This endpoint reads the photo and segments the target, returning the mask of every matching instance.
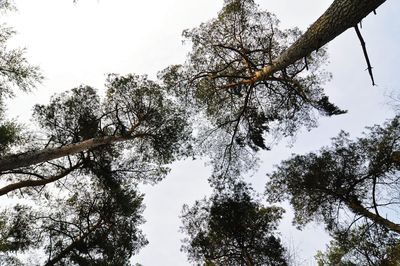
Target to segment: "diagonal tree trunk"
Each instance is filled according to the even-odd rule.
[[[114,143],[127,141],[132,140],[136,138],[141,138],[152,137],[152,135],[147,133],[137,133],[135,134],[131,134],[112,136],[107,136],[88,139],[80,142],[74,143],[59,147],[55,148],[46,148],[41,150],[37,150],[6,156],[0,159],[0,173],[4,171],[16,169],[22,167],[30,166],[36,164],[41,163],[60,158],[78,153],[86,150],[105,145]]]
[[[382,226],[390,230],[399,234],[400,234],[400,224],[397,224],[379,215],[375,214],[371,212],[363,206],[362,207],[361,203],[356,200],[352,199],[345,201],[345,204],[355,213],[365,217],[369,219],[373,222]]]
[[[335,0],[331,5],[308,29],[304,34],[285,51],[273,61],[271,65],[267,65],[259,71],[255,73],[251,79],[241,82],[249,84],[271,75],[276,72],[285,68],[298,60],[307,56],[312,52],[320,48],[335,38],[348,29],[357,25],[362,19],[375,10],[387,0]]]
[[[56,148],[47,148],[40,150],[36,150],[18,154],[12,155],[7,156],[0,159],[0,172],[15,169],[32,165],[44,162],[74,154],[93,148],[100,146],[117,142],[125,141],[132,138],[132,136],[106,136],[104,137],[94,138],[75,143],[70,144]]]

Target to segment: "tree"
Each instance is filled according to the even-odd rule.
[[[324,48],[313,54],[307,53],[303,56],[305,60],[296,59],[268,75],[255,79],[259,72],[275,63],[275,59],[288,49],[290,44],[301,36],[301,32],[296,28],[284,31],[278,29],[278,20],[273,14],[259,10],[253,0],[227,0],[217,18],[202,24],[198,28],[184,31],[184,36],[192,45],[192,49],[185,64],[172,66],[163,71],[160,75],[167,87],[177,95],[192,111],[193,116],[200,113],[207,120],[200,129],[200,141],[205,150],[214,152],[215,176],[237,176],[240,169],[245,170],[252,166],[249,161],[255,151],[268,148],[265,138],[265,133],[284,135],[293,135],[301,126],[312,127],[316,125],[316,111],[329,116],[345,113],[329,101],[321,86],[331,76],[320,68],[326,60],[326,52]]]
[[[16,205],[13,211],[4,212],[1,218],[3,223],[0,250],[3,255],[0,262],[10,261],[10,259],[17,260],[20,255],[27,251],[39,254],[45,253],[47,258],[44,263],[42,259],[39,264],[50,265],[129,265],[130,258],[142,247],[148,243],[137,226],[143,222],[141,215],[143,209],[142,203],[142,196],[133,190],[128,190],[120,186],[115,177],[103,176],[108,181],[100,179],[100,173],[97,173],[99,179],[95,181],[89,186],[80,181],[76,181],[68,186],[74,191],[69,195],[61,199],[54,197],[55,193],[50,193],[41,199],[42,203],[40,210],[27,206]],[[15,265],[10,263],[6,265]]]
[[[399,205],[398,195],[400,160],[399,151],[400,145],[399,138],[400,128],[399,117],[395,117],[383,126],[376,125],[369,128],[365,136],[354,141],[350,140],[347,133],[342,132],[334,139],[331,147],[322,148],[319,152],[302,155],[295,155],[290,159],[282,162],[272,174],[268,175],[269,179],[266,189],[266,194],[270,203],[288,199],[293,207],[295,212],[294,223],[301,227],[312,220],[324,222],[334,239],[325,253],[319,252],[316,258],[319,265],[397,265],[399,258],[399,224],[397,213]]]
[[[371,223],[375,223],[393,232],[400,233],[399,223],[392,210],[398,209],[398,196],[400,161],[399,157],[400,143],[400,117],[396,117],[381,127],[377,125],[370,128],[365,137],[352,141],[348,138],[348,134],[342,132],[337,138],[333,139],[332,147],[323,148],[317,153],[310,153],[306,155],[297,155],[288,160],[281,163],[273,173],[269,175],[270,180],[267,184],[266,194],[271,202],[289,199],[295,211],[295,223],[301,226],[314,219],[322,219],[331,231],[345,219],[346,215],[340,215],[342,211],[349,210],[355,215],[350,221],[350,225],[355,223],[362,217],[367,218]]]
[[[102,103],[93,88],[84,86],[52,98],[52,102],[48,106],[40,105],[35,107],[34,116],[41,127],[46,130],[44,140],[27,147],[27,152],[6,156],[1,161],[0,166],[3,176],[8,176],[11,183],[0,189],[2,195],[14,190],[26,187],[42,186],[60,179],[83,167],[88,159],[96,155],[100,147],[107,145],[113,148],[116,152],[109,154],[117,163],[113,166],[119,170],[138,174],[134,179],[139,180],[143,175],[150,180],[159,180],[167,171],[163,166],[188,151],[186,147],[189,133],[182,110],[175,105],[165,95],[159,86],[145,77],[130,75],[126,77],[110,76],[108,82],[108,96]],[[49,159],[54,161],[46,163]]]
[[[197,263],[207,265],[287,265],[285,257],[285,249],[282,245],[279,238],[273,235],[275,230],[283,212],[283,209],[276,207],[264,207],[257,201],[252,198],[250,188],[243,183],[239,183],[230,191],[226,191],[222,193],[217,193],[209,199],[205,199],[201,201],[196,201],[193,207],[184,206],[183,210],[182,219],[183,225],[182,230],[186,233],[187,237],[184,241],[184,245],[182,249],[187,252],[190,260]]]
[[[367,15],[385,1],[334,1],[325,13],[303,34],[296,28],[284,31],[278,29],[278,21],[272,13],[259,11],[253,0],[226,0],[223,8],[218,17],[194,29],[185,31],[183,36],[192,43],[192,49],[185,64],[172,66],[162,72],[160,76],[171,90],[189,104],[195,114],[202,112],[206,121],[200,129],[200,142],[205,151],[211,151],[215,168],[214,175],[218,177],[237,176],[241,172],[253,167],[251,160],[255,151],[269,148],[265,140],[268,135],[292,135],[303,126],[309,128],[316,125],[316,112],[331,116],[346,112],[333,105],[323,91],[322,85],[331,76],[320,68],[326,60],[326,53],[322,46],[350,27],[354,27]]]
[[[20,190],[22,197],[31,199],[32,211],[24,211],[18,206],[9,216],[19,218],[14,222],[4,223],[5,238],[15,242],[13,232],[14,228],[24,236],[30,236],[17,242],[26,243],[13,249],[7,248],[0,251],[4,254],[4,259],[14,261],[25,250],[43,250],[48,257],[46,265],[128,265],[130,257],[147,243],[137,227],[143,221],[140,215],[142,198],[134,189],[139,182],[155,183],[168,173],[168,169],[165,165],[189,151],[186,147],[190,132],[187,127],[185,116],[181,111],[157,84],[144,77],[129,75],[125,77],[110,74],[107,85],[108,89],[106,97],[102,102],[94,89],[87,86],[82,86],[65,93],[53,97],[49,105],[37,105],[34,110],[34,117],[44,132],[44,136],[35,142],[29,142],[25,148],[30,151],[17,156],[24,156],[25,161],[16,169],[15,164],[8,170],[2,172],[3,177],[7,177],[8,184],[0,188],[0,194],[17,196],[16,192]],[[55,156],[52,161],[44,162],[34,165],[28,158],[36,162],[37,150],[42,154]],[[9,256],[10,252],[16,253],[17,257]],[[93,144],[82,147],[87,141]],[[75,148],[75,152],[70,152],[71,147]]]
[[[346,230],[335,232],[334,237],[327,249],[324,253],[320,252],[316,255],[316,259],[319,266],[344,266],[367,265],[396,266],[400,260],[400,240],[397,235],[380,226],[374,224],[370,224],[372,225],[359,227],[350,231]]]
[[[42,77],[38,67],[30,65],[24,56],[24,49],[9,49],[7,46],[8,40],[16,33],[13,29],[2,23],[0,25],[0,157],[10,151],[12,144],[20,141],[19,132],[21,129],[17,123],[13,121],[7,120],[4,113],[5,109],[5,105],[4,101],[8,98],[13,97],[15,88],[24,91],[28,91],[35,88],[36,83],[41,81]],[[0,13],[4,13],[14,8],[11,2],[5,0],[0,2]]]

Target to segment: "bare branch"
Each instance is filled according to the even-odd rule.
[[[59,174],[54,176],[43,179],[35,180],[26,180],[11,184],[4,186],[6,187],[0,188],[0,196],[4,195],[12,191],[23,188],[30,187],[43,186],[50,183],[54,182],[66,176],[76,169],[83,164],[81,163],[78,164]]]
[[[357,25],[354,27],[361,44],[364,56],[366,60],[367,65],[367,69],[369,73],[372,83],[373,87],[374,86],[376,85],[374,81],[373,73],[372,72],[372,68],[367,51],[365,42],[359,29]]]

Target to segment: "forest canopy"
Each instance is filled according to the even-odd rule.
[[[6,117],[6,102],[19,90],[29,93],[44,79],[39,67],[29,64],[24,49],[9,48],[10,39],[15,33],[11,26],[0,25],[0,196],[10,198],[13,204],[1,206],[0,219],[0,265],[131,265],[131,258],[149,243],[140,227],[144,222],[144,195],[140,190],[142,183],[155,185],[168,176],[172,163],[182,159],[199,157],[208,160],[213,169],[209,184],[214,190],[211,196],[195,202],[193,206],[185,205],[182,212],[182,231],[186,235],[182,248],[191,262],[207,265],[290,265],[294,263],[277,230],[284,211],[281,207],[267,205],[244,180],[257,167],[260,151],[274,149],[276,141],[316,127],[321,116],[329,117],[343,115],[347,112],[330,100],[325,88],[332,75],[325,70],[328,56],[324,45],[349,28],[354,27],[360,40],[358,22],[382,4],[385,0],[335,0],[325,13],[304,32],[297,28],[282,29],[276,16],[260,8],[253,0],[224,0],[223,7],[216,17],[194,28],[183,31],[183,39],[191,48],[185,60],[160,70],[157,78],[151,80],[147,75],[111,73],[107,75],[104,92],[90,85],[79,85],[68,91],[53,95],[48,103],[34,105],[32,116],[33,128]],[[332,140],[332,146],[304,155],[296,155],[277,166],[275,172],[268,174],[265,196],[271,204],[289,200],[295,211],[295,223],[301,228],[311,221],[322,221],[333,240],[325,252],[319,252],[315,258],[320,265],[394,265],[399,259],[399,227],[397,221],[397,196],[400,159],[399,140],[399,120],[398,115],[383,125],[370,127],[364,137],[353,140],[344,132]],[[1,12],[9,12],[14,6],[8,1],[0,1]],[[363,41],[362,48],[374,83],[368,56]]]

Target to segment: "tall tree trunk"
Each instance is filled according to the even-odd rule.
[[[377,224],[381,225],[390,230],[399,234],[400,234],[400,225],[393,222],[378,215],[371,212],[363,206],[362,206],[360,202],[354,199],[353,200],[349,200],[345,201],[346,205],[355,213],[365,217],[369,219],[373,222]]]
[[[70,144],[56,148],[48,148],[40,150],[29,151],[29,152],[12,155],[10,155],[0,159],[0,172],[15,169],[40,163],[63,157],[74,154],[93,148],[104,145],[128,140],[136,137],[139,135],[128,135],[126,136],[108,136],[90,139],[75,143]]]
[[[273,61],[271,65],[266,66],[254,74],[252,79],[246,81],[243,83],[252,83],[285,68],[298,60],[307,56],[312,52],[320,48],[348,29],[355,26],[365,17],[370,13],[374,11],[387,0],[335,0],[331,5],[308,29],[304,34],[285,51]]]

